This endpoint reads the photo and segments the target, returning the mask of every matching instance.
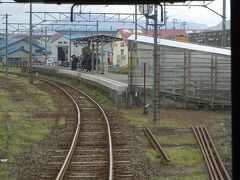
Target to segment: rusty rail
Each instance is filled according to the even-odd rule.
[[[151,145],[159,155],[163,162],[166,163],[170,161],[168,157],[161,146],[157,141],[153,134],[148,127],[144,128],[143,130],[149,141]]]
[[[231,178],[228,173],[217,151],[215,146],[214,145],[211,137],[210,136],[208,131],[205,126],[198,126],[196,127],[191,127],[191,128],[198,143],[204,158],[210,177],[211,180],[231,180]]]
[[[109,153],[109,167],[108,180],[112,180],[113,178],[113,155],[111,133],[109,122],[107,117],[106,114],[101,106],[93,99],[85,93],[75,87],[69,85],[56,80],[51,80],[51,81],[59,83],[69,87],[77,91],[82,94],[96,105],[96,106],[102,113],[104,117],[105,121],[107,125],[108,137],[108,141],[109,147],[108,145]],[[64,163],[63,166],[59,172],[58,176],[57,176],[56,180],[61,180],[65,172],[68,165],[68,163]],[[42,78],[41,76],[41,79],[49,80],[46,78]]]

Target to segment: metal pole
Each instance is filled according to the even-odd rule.
[[[101,74],[104,74],[104,55],[103,52],[104,54],[103,49],[103,38],[101,38]]]
[[[5,49],[6,53],[5,51],[6,55],[6,73],[5,71],[7,77],[8,75],[8,14],[6,14],[6,48]]]
[[[47,27],[45,27],[45,66],[47,63]]]
[[[222,47],[225,47],[226,45],[226,0],[223,0],[223,9],[222,24]]]
[[[96,70],[98,74],[98,50],[99,42],[97,42],[96,49]],[[96,25],[97,29],[97,37],[98,35],[98,19],[97,22],[97,27]]]
[[[166,3],[164,3],[164,21],[165,29],[167,29],[167,14],[166,7]]]
[[[144,63],[144,109],[143,114],[146,114],[146,108],[145,110],[146,102],[146,63]]]
[[[70,36],[69,49],[69,57],[70,55],[69,62],[70,69],[72,65],[71,60],[71,27],[70,29],[70,33],[69,31]]]
[[[33,84],[33,80],[32,67],[32,4],[30,1],[30,24],[29,39],[29,83],[32,84]]]
[[[92,60],[91,58],[92,66],[92,71],[94,71],[94,43],[92,39]]]
[[[157,113],[158,115],[159,101],[159,93],[160,84],[159,86],[160,81],[159,80],[160,72],[158,60],[157,43],[157,23],[158,17],[157,6],[158,5],[154,4],[154,55],[153,72],[153,77],[154,75],[153,84],[153,125],[157,120],[158,118]]]

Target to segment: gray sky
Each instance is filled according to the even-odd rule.
[[[174,17],[180,21],[199,23],[205,24],[209,26],[213,26],[217,24],[222,20],[221,17],[206,8],[200,7],[179,7],[167,6],[167,15],[170,22]],[[0,14],[3,15],[7,13],[13,15],[9,17],[9,22],[29,22],[29,14],[25,13],[29,10],[29,3],[24,4],[20,4],[16,3],[8,4],[2,3],[0,6]],[[129,12],[134,13],[134,6],[128,5],[111,5],[107,6],[101,5],[98,6],[82,5],[82,11],[85,12]],[[61,11],[70,12],[71,5],[67,4],[62,5],[44,4],[33,4],[33,11]],[[211,3],[207,6],[220,14],[222,14],[222,8],[223,0],[216,0]],[[227,7],[226,12],[227,20],[230,19],[230,0],[226,0]],[[0,20],[0,29],[4,29],[5,27],[4,23],[5,21],[1,15]],[[10,0],[0,0],[1,2],[12,1]],[[198,2],[190,4],[199,4]]]

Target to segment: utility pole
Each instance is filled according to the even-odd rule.
[[[158,116],[158,109],[160,104],[159,99],[160,88],[159,83],[160,83],[159,79],[160,74],[159,70],[160,71],[158,59],[159,58],[158,55],[157,43],[157,39],[158,19],[158,15],[157,6],[158,5],[154,4],[154,54],[153,73],[154,77],[153,88],[153,124],[155,124],[159,117]]]
[[[30,15],[29,22],[30,20],[29,25],[30,23],[29,28],[30,28],[29,35],[29,83],[32,84],[33,84],[33,80],[32,67],[32,2],[30,2]]]
[[[47,63],[47,27],[45,25],[45,66]]]
[[[225,47],[226,45],[226,0],[223,0],[223,8],[222,23],[222,47]]]
[[[96,70],[98,74],[98,64],[99,66],[98,61],[98,51],[99,43],[97,40],[96,49]],[[98,19],[97,22],[96,26],[97,30],[97,37],[98,35],[98,25],[99,27],[98,23]]]
[[[69,64],[70,68],[72,67],[71,58],[71,27],[70,29],[69,36],[70,34],[69,41],[70,39],[69,46],[69,56],[70,56],[69,60]]]
[[[4,15],[0,15],[2,16],[5,16],[6,22],[6,28],[5,43],[5,47],[6,45],[5,50],[5,55],[6,61],[5,62],[6,66],[6,70],[5,73],[7,77],[8,75],[8,16],[12,16],[8,14]]]
[[[174,18],[172,22],[173,24],[173,29],[177,28],[175,26],[176,22],[177,24],[177,19]]]
[[[167,29],[167,14],[166,7],[166,3],[164,3],[164,21],[165,29]]]

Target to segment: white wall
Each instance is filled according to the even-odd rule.
[[[115,41],[117,42],[113,42],[113,65],[115,65],[124,66],[128,64],[128,46],[125,45],[124,41]],[[117,31],[116,37],[122,38],[121,34],[118,32]],[[123,51],[123,55],[122,53]]]
[[[55,41],[51,43],[51,56],[59,57],[58,56],[58,47],[68,47],[68,52],[70,52],[69,42],[70,42],[67,38],[63,37],[60,38]],[[75,44],[71,43],[71,55],[76,54],[74,55],[78,56],[82,55],[82,48],[81,46],[77,46],[77,47],[73,45]],[[70,53],[68,53],[68,61],[70,57]],[[59,44],[59,42],[62,42],[62,44]]]

